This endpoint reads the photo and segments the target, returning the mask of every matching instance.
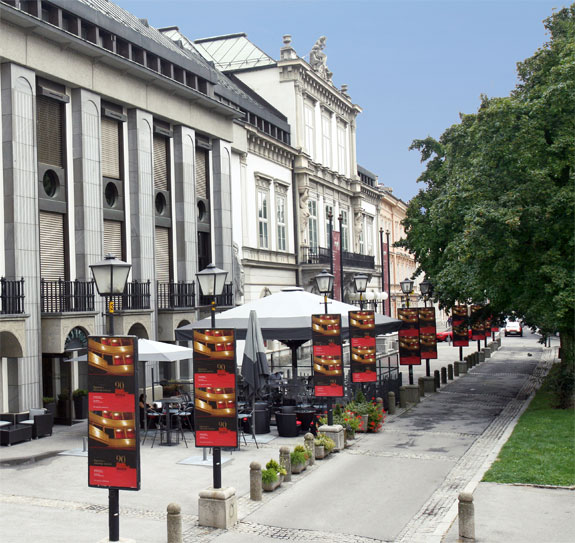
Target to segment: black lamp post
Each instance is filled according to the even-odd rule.
[[[363,309],[363,293],[366,291],[368,282],[369,279],[367,275],[363,274],[356,274],[353,278],[355,288],[356,292],[360,294],[360,309]]]
[[[216,325],[215,317],[216,305],[216,297],[220,295],[223,291],[226,277],[228,272],[218,268],[211,263],[203,270],[195,274],[196,275],[201,291],[203,295],[212,297],[211,308],[211,325],[214,329]],[[221,447],[213,447],[213,486],[215,490],[221,488]]]
[[[106,312],[108,329],[108,335],[113,336],[114,332],[113,315],[114,317],[114,303],[111,296],[123,294],[131,267],[131,264],[122,261],[116,258],[111,254],[107,254],[104,260],[90,266],[97,290],[100,295],[108,298],[108,311]],[[119,489],[109,488],[109,541],[114,542],[119,541]]]
[[[427,307],[427,301],[430,294],[431,294],[432,288],[431,282],[426,278],[420,283],[419,287],[423,299],[425,307]],[[426,362],[426,376],[430,377],[430,361],[427,357]]]
[[[389,301],[388,303],[389,313],[390,318],[391,316],[391,286],[390,263],[391,258],[390,235],[390,231],[386,230],[387,254],[387,265],[388,287],[388,297]]]
[[[338,217],[340,237],[340,249],[339,253],[340,263],[340,299],[343,303],[344,299],[344,279],[343,256],[343,232],[342,227],[343,219],[343,215],[341,212]]]
[[[334,276],[327,271],[328,270],[323,270],[322,272],[314,277],[318,291],[324,295],[325,314],[328,314],[328,308],[327,295],[332,291]],[[327,403],[328,419],[328,425],[333,425],[333,420],[332,397],[330,396],[326,398]]]
[[[406,297],[406,307],[409,308],[410,304],[410,300],[409,296],[413,290],[413,280],[406,278],[400,282],[400,286],[403,293]],[[413,386],[413,368],[411,364],[409,366],[409,384]]]

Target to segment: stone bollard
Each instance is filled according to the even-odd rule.
[[[491,344],[486,347],[485,346],[484,353],[485,359],[490,358],[491,356],[492,351],[491,346],[493,344]]]
[[[485,361],[485,353],[484,349],[481,349],[481,351],[477,352],[477,363],[481,363]]]
[[[459,361],[455,361],[453,364],[453,371],[454,377],[459,377]]]
[[[459,494],[458,512],[459,518],[459,539],[465,541],[475,541],[474,507],[473,500],[473,495],[467,492],[463,492]]]
[[[448,364],[447,369],[447,374],[448,380],[453,380],[454,378],[454,371],[453,364]]]
[[[419,393],[420,397],[424,397],[425,395],[425,385],[423,376],[418,378]]]
[[[379,397],[377,397],[376,400],[377,405],[383,415],[385,412],[383,398]]]
[[[395,414],[396,412],[395,398],[395,394],[393,391],[389,391],[391,392],[388,392],[388,413],[391,415]]]
[[[420,377],[419,380],[420,387],[423,386],[423,389],[424,393],[432,393],[436,392],[437,388],[435,384],[435,380],[434,377],[430,376],[423,376],[425,377]]]
[[[262,501],[262,473],[261,464],[253,460],[250,464],[250,499],[254,501]]]
[[[441,385],[440,380],[440,372],[439,370],[435,370],[434,373],[434,380],[436,389],[439,389]]]
[[[182,543],[182,529],[181,508],[178,504],[174,503],[170,503],[167,507],[167,543]]]
[[[458,369],[458,373],[459,375],[466,374],[468,371],[468,363],[464,361],[460,361],[462,362],[456,362],[456,366]]]
[[[441,384],[447,384],[447,371],[445,367],[442,367],[441,370]]]
[[[401,386],[399,390],[399,404],[400,408],[405,408],[407,404],[407,400],[405,387]]]
[[[419,387],[418,385],[404,385],[406,400],[407,403],[412,403],[416,404],[420,402]]]
[[[309,432],[304,435],[304,445],[310,455],[309,461],[309,465],[313,465],[315,462],[315,436]]]
[[[291,482],[291,467],[290,448],[286,446],[282,446],[280,449],[280,466],[284,468],[287,472],[284,478],[284,482]]]

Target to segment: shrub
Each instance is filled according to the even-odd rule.
[[[45,405],[55,403],[55,399],[52,397],[43,397],[43,404]]]
[[[307,453],[297,450],[293,450],[290,455],[291,463],[293,465],[298,465],[305,464],[307,459],[306,454]]]
[[[335,442],[329,437],[324,434],[320,433],[319,432],[315,440],[315,444],[319,446],[323,446],[326,452],[328,453],[332,451],[335,447]]]
[[[275,469],[266,469],[262,471],[262,482],[268,484],[275,483],[278,479],[278,474]]]
[[[75,389],[73,393],[73,397],[75,398],[79,397],[88,396],[88,391],[84,389]]]
[[[272,469],[276,471],[277,472],[279,472],[281,468],[279,464],[276,460],[270,459],[267,463],[265,467],[267,468],[265,469]]]

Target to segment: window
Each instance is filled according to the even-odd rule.
[[[366,232],[365,238],[366,242],[366,254],[373,256],[374,252],[373,251],[373,227],[374,221],[373,217],[366,216],[365,232]]]
[[[309,200],[308,203],[309,216],[308,220],[309,238],[309,245],[312,252],[317,252],[318,244],[318,234],[317,211],[317,202],[314,200]]]
[[[277,231],[277,251],[286,251],[286,197],[283,195],[276,195],[276,209]]]
[[[326,243],[326,247],[330,247],[331,231],[333,227],[333,207],[330,205],[326,205],[325,208],[325,221]],[[332,222],[330,226],[330,223],[329,216],[331,212],[332,216]]]
[[[347,210],[341,210],[342,221],[341,222],[341,243],[342,251],[349,251],[348,234],[348,214]]]
[[[346,153],[346,144],[345,146],[346,138],[346,129],[342,124],[338,123],[337,145],[338,147],[338,171],[343,174],[347,176]]]
[[[304,144],[305,150],[309,155],[313,157],[314,153],[314,109],[313,105],[306,103],[304,106]]]
[[[328,112],[324,111],[322,114],[322,162],[326,167],[331,167],[331,116]]]
[[[263,190],[258,190],[258,221],[259,243],[259,247],[266,250],[269,246],[268,233],[268,192]]]

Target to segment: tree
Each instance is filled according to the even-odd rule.
[[[442,306],[448,307],[459,301],[489,302],[494,313],[518,315],[528,325],[540,328],[545,335],[559,330],[561,337],[563,404],[571,398],[574,385],[575,265],[575,8],[574,4],[555,13],[544,22],[551,39],[530,58],[518,64],[518,85],[508,98],[488,98],[484,95],[477,114],[461,115],[461,122],[448,128],[437,141],[432,138],[414,141],[410,148],[419,150],[427,167],[418,180],[426,185],[409,204],[405,221],[406,237],[400,244],[414,254],[420,271],[424,271],[434,285],[434,295]]]

